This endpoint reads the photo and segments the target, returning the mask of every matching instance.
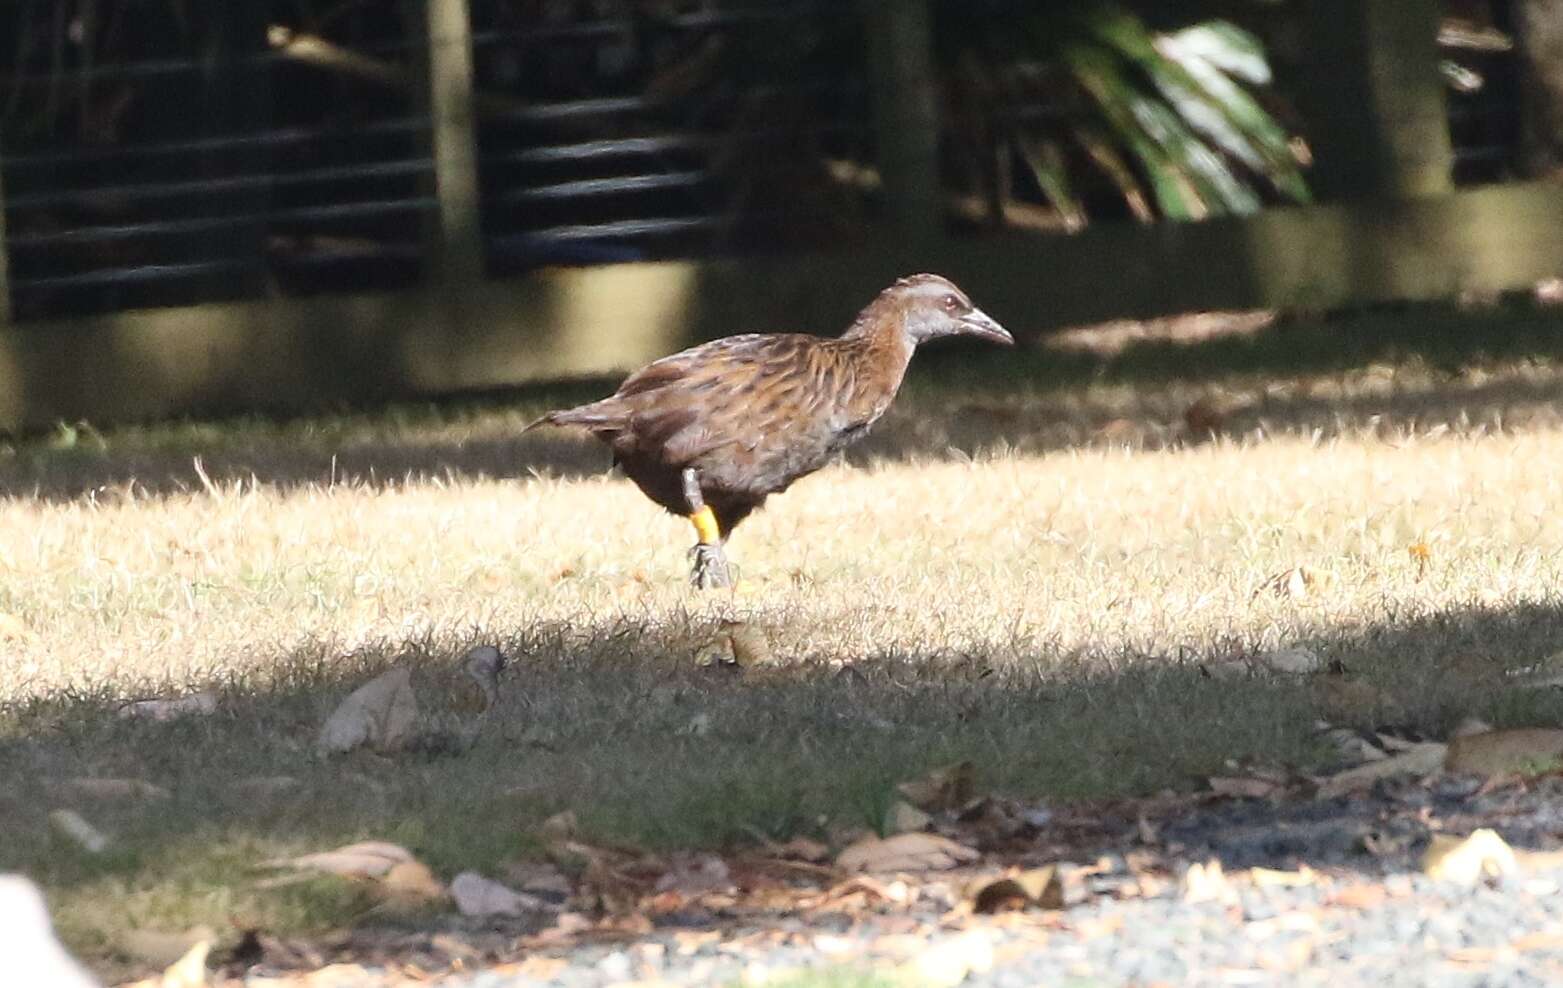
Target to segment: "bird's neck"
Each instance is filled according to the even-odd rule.
[[[841,336],[842,342],[851,342],[857,347],[879,354],[901,353],[902,367],[908,361],[915,347],[908,338],[904,328],[906,315],[903,305],[897,304],[899,300],[881,296],[860,312],[852,324]]]
[[[873,406],[872,417],[883,411],[898,390],[915,348],[903,329],[901,313],[895,308],[875,304],[864,310],[840,339],[839,344],[852,353],[852,362],[859,370],[856,377],[860,400]]]

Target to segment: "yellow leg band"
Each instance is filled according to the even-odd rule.
[[[717,520],[711,508],[707,505],[688,517],[697,531],[698,541],[702,544],[714,545],[720,542],[720,532]]]

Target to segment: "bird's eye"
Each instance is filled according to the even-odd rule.
[[[953,313],[961,311],[964,307],[962,302],[958,296],[952,294],[946,296],[943,300],[943,305],[946,310]]]

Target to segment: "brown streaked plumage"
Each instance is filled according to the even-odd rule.
[[[615,463],[654,502],[695,522],[700,541],[695,548],[695,583],[702,586],[727,586],[731,579],[720,545],[733,528],[772,495],[824,465],[832,455],[866,433],[892,403],[917,344],[943,336],[968,335],[1010,345],[1013,338],[946,279],[929,273],[899,280],[878,295],[838,339],[797,334],[743,335],[721,339],[660,359],[629,376],[614,394],[594,403],[548,413],[537,423],[583,426],[611,447]]]

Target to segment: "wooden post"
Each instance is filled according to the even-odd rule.
[[[1563,0],[1517,0],[1513,8],[1522,71],[1521,96],[1522,124],[1520,165],[1523,174],[1533,177],[1548,177],[1563,170]]]
[[[1434,0],[1311,0],[1302,6],[1307,21],[1311,64],[1297,91],[1307,117],[1316,162],[1310,181],[1323,199],[1377,196],[1396,198],[1442,194],[1452,190],[1452,156],[1437,42],[1442,4]]]
[[[883,182],[885,216],[900,232],[920,239],[938,233],[942,224],[938,150],[940,129],[935,74],[932,59],[931,0],[863,0],[862,8],[868,39],[869,70],[878,164]]]
[[[468,0],[428,0],[429,102],[436,192],[438,200],[438,232],[431,272],[441,283],[440,288],[456,290],[484,278],[484,253],[480,222],[480,200],[473,94],[472,42]]]

